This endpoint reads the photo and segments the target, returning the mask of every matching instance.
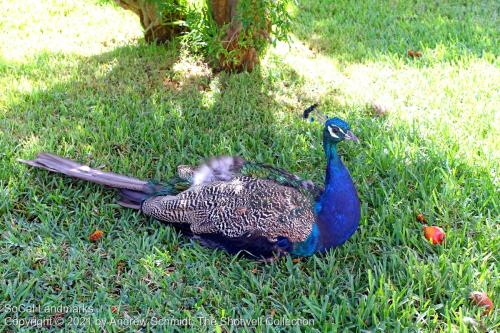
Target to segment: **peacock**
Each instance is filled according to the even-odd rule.
[[[49,153],[41,153],[33,160],[18,160],[28,165],[117,189],[120,196],[118,203],[122,206],[138,210],[146,215],[175,226],[188,236],[209,247],[222,249],[232,254],[242,253],[264,260],[271,260],[286,254],[296,257],[309,256],[341,245],[357,230],[360,218],[360,204],[355,186],[348,170],[343,163],[337,151],[338,144],[345,140],[360,141],[351,131],[348,123],[337,117],[329,118],[324,115],[323,146],[327,162],[324,188],[280,168],[269,165],[245,160],[237,156],[222,156],[211,159],[197,166],[179,165],[176,176],[164,182],[145,181],[111,172],[104,172]],[[310,112],[318,105],[313,105],[304,111],[304,118],[308,118]]]

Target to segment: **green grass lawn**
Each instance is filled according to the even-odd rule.
[[[33,331],[27,324],[16,328],[11,319],[58,318],[55,313],[33,313],[28,306],[79,306],[88,312],[64,311],[67,329],[92,331],[130,331],[154,329],[153,318],[169,320],[190,318],[192,331],[253,331],[251,327],[229,325],[228,318],[244,320],[272,317],[277,325],[258,324],[258,331],[365,331],[378,332],[495,331],[499,329],[498,309],[486,316],[468,300],[469,291],[486,291],[494,302],[500,295],[498,260],[499,246],[500,87],[499,2],[427,1],[300,1],[295,9],[292,41],[269,50],[253,74],[213,74],[204,62],[172,44],[165,47],[144,45],[138,20],[133,14],[97,1],[2,1],[1,6],[0,43],[0,331]],[[99,187],[27,168],[16,162],[16,158],[33,158],[38,151],[50,151],[94,166],[142,178],[165,179],[173,175],[177,164],[197,163],[205,157],[221,154],[238,154],[250,160],[271,163],[321,183],[325,165],[320,139],[321,126],[300,120],[301,110],[319,100],[325,113],[346,118],[362,144],[342,144],[341,154],[357,185],[362,205],[361,229],[342,248],[293,263],[289,258],[267,265],[204,248],[180,236],[174,229],[114,204],[114,193]],[[433,246],[422,237],[422,225],[414,217],[422,211],[430,223],[444,227],[448,237],[444,246]],[[311,319],[310,325],[284,327],[283,319]],[[106,236],[96,244],[87,239],[95,229],[102,229]],[[374,105],[387,110],[385,117],[373,116]],[[408,58],[408,49],[422,51],[422,58]],[[185,331],[186,326],[170,326],[163,329]]]

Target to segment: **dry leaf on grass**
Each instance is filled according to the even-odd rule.
[[[492,310],[494,306],[492,301],[491,300],[485,292],[484,292],[475,291],[470,293],[469,297],[472,301],[472,302],[478,306],[483,307],[486,309],[483,311],[483,315],[485,315],[489,314]]]
[[[101,239],[104,235],[104,232],[101,230],[96,230],[89,236],[89,240],[92,242],[96,242]]]
[[[407,51],[407,55],[411,58],[420,58],[422,55],[421,51],[418,51],[412,50],[411,49]]]
[[[422,223],[426,223],[426,221],[425,216],[421,213],[419,213],[416,217],[417,221],[418,221]]]
[[[386,116],[389,112],[389,108],[387,105],[377,102],[371,104],[371,111],[372,115],[380,117]]]

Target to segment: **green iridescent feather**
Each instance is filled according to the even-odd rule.
[[[317,198],[322,193],[322,188],[318,186],[311,181],[303,179],[283,169],[266,164],[249,162],[245,162],[242,167],[240,173],[245,176],[256,178],[272,180],[280,184],[280,185],[292,187],[298,190],[305,195],[313,199]]]

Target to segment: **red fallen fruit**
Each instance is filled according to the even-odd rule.
[[[492,301],[491,300],[487,295],[485,292],[481,292],[475,291],[470,293],[469,297],[472,301],[474,303],[478,306],[481,306],[485,308],[483,315],[485,315],[489,314],[492,310],[494,306]]]
[[[442,244],[446,236],[446,235],[443,229],[439,227],[435,226],[424,226],[423,229],[425,238],[430,241],[434,244]]]

